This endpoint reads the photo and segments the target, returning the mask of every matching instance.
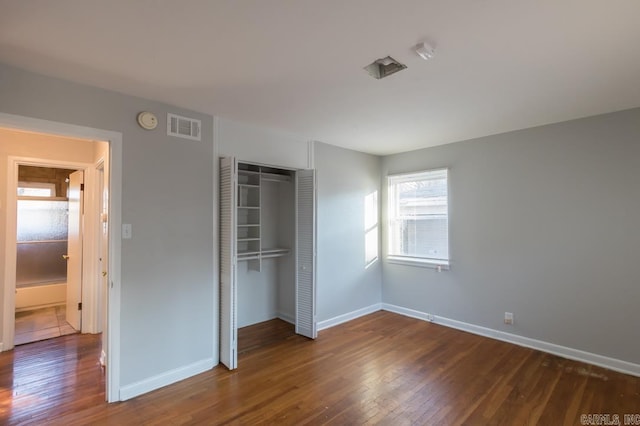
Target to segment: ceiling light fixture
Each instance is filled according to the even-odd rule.
[[[425,60],[429,60],[429,59],[433,58],[434,54],[435,54],[435,50],[432,46],[425,42],[420,42],[422,43],[418,43],[415,47],[415,51],[419,56]]]

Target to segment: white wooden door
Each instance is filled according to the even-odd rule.
[[[103,367],[107,367],[108,353],[108,340],[109,336],[108,323],[108,309],[109,275],[108,277],[109,263],[108,253],[109,241],[108,206],[109,192],[109,188],[104,163],[97,168],[98,180],[98,185],[99,209],[100,213],[99,222],[99,274],[98,281],[100,284],[100,303],[98,308],[100,325],[98,331],[102,331],[102,336],[101,340],[102,348],[100,356],[100,362]]]
[[[220,258],[220,361],[231,370],[237,368],[237,310],[236,253],[236,207],[237,185],[237,164],[234,157],[225,157],[220,160]]]
[[[296,333],[313,339],[317,338],[316,311],[316,285],[315,280],[316,272],[316,247],[315,243],[316,227],[316,195],[315,174],[314,170],[298,170],[296,174],[296,319],[295,323]]]
[[[83,213],[83,171],[76,171],[71,174],[69,179],[68,228],[67,271],[66,320],[74,329],[81,331],[81,313],[80,308],[82,289],[82,235]]]

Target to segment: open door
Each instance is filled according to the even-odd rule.
[[[108,273],[109,267],[109,232],[108,211],[109,189],[107,177],[107,172],[105,170],[105,163],[103,162],[96,168],[98,179],[99,224],[99,235],[98,254],[99,268],[98,272],[99,292],[99,298],[100,302],[98,307],[100,326],[98,331],[102,332],[101,340],[102,348],[100,356],[100,363],[103,367],[107,367],[108,351],[108,340],[109,336],[108,323],[108,309],[109,277]]]
[[[83,186],[84,177],[82,171],[75,171],[69,177],[69,182],[68,245],[66,258],[67,260],[67,275],[66,320],[73,328],[79,331],[81,330],[81,311],[82,277],[82,232],[83,210]]]
[[[235,158],[226,157],[220,159],[220,299],[220,361],[231,370],[237,368],[237,294],[236,271],[236,211],[237,179],[236,175],[237,165]]]
[[[315,203],[316,199],[315,188],[315,170],[298,170],[296,174],[296,279],[296,312],[295,329],[296,333],[313,339],[317,338],[316,311],[316,292],[315,279],[316,263],[315,234],[316,226]]]

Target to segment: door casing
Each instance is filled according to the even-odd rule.
[[[119,230],[121,226],[122,184],[122,133],[111,131],[17,115],[0,113],[0,127],[82,139],[90,141],[104,141],[109,143],[109,179],[110,197],[109,210],[110,230]],[[105,396],[108,402],[120,401],[120,350],[121,266],[121,235],[113,231],[109,243],[109,256],[108,327],[109,331],[107,349],[110,355],[109,366],[107,371]],[[15,270],[13,270],[13,283],[7,283],[8,268],[5,268],[2,344],[0,350],[7,350],[13,347],[15,299]],[[13,231],[7,225],[7,230],[13,233],[13,238],[7,237],[7,241],[11,240],[15,243],[15,209],[13,213],[14,218]],[[15,269],[15,244],[13,249],[14,259],[9,259],[11,250],[6,254],[8,265],[13,265]],[[8,175],[15,180],[17,176],[14,168],[10,168]]]

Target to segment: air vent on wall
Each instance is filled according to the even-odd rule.
[[[201,121],[194,119],[185,117],[170,113],[167,113],[167,135],[188,139],[200,141],[201,139]]]

